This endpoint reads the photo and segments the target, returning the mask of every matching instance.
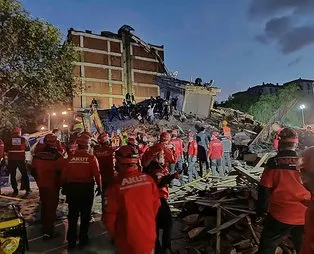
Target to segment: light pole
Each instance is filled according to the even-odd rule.
[[[54,116],[56,116],[56,113],[55,112],[51,113],[49,111],[48,116],[48,122],[47,126],[48,124],[47,128],[48,126],[48,131],[52,130],[51,129],[51,115]]]
[[[302,127],[306,126],[305,125],[305,120],[304,113],[305,105],[303,104],[301,105],[300,106],[300,107],[302,115]]]

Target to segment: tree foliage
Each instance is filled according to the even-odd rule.
[[[250,107],[249,113],[253,115],[255,119],[264,123],[268,122],[278,109],[284,107],[290,101],[294,99],[299,99],[301,95],[300,94],[299,87],[296,85],[291,85],[279,90],[276,94],[272,94],[262,95],[259,100]],[[286,114],[281,121],[284,124],[295,126],[300,125],[300,111],[295,107],[291,109]]]
[[[239,110],[245,113],[248,113],[251,106],[258,101],[259,97],[260,96],[255,96],[249,95],[245,93],[240,93],[233,96],[234,97],[230,96],[227,101],[221,103],[219,106],[228,108],[232,108],[238,110]]]
[[[0,104],[0,122],[7,122],[6,126],[10,126],[12,122],[17,121],[20,125],[25,119],[25,111],[30,108],[37,111],[43,110],[57,103],[70,103],[73,96],[74,86],[74,81],[72,75],[73,67],[73,63],[76,59],[76,54],[74,48],[66,42],[62,42],[62,37],[60,31],[52,25],[41,19],[34,19],[25,11],[17,0],[0,0]]]

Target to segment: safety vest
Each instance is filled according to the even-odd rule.
[[[10,138],[10,141],[8,145],[8,159],[11,160],[25,160],[26,158],[25,154],[26,146],[26,141],[24,137],[18,136],[14,136]]]

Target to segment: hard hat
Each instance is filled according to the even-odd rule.
[[[87,135],[81,135],[77,138],[76,142],[78,146],[85,146],[87,147],[90,143],[90,137]]]
[[[123,146],[122,146],[117,150],[115,152],[115,159],[116,159],[118,163],[125,164],[137,164],[139,161],[139,155],[137,149],[134,148],[134,147],[127,145]]]
[[[214,137],[218,137],[219,136],[219,132],[215,131],[213,131],[212,134]]]
[[[222,124],[224,125],[222,126],[226,126],[228,124],[227,120],[223,120]]]
[[[47,145],[52,146],[56,146],[57,138],[58,137],[54,134],[51,133],[47,134],[44,138],[44,143]]]
[[[103,144],[109,141],[109,135],[107,133],[103,133],[99,135],[97,139],[99,143]]]
[[[160,136],[160,142],[169,142],[171,138],[170,134],[167,132],[162,132]]]
[[[293,143],[298,143],[298,136],[297,132],[293,129],[289,128],[284,128],[280,131],[279,136],[279,140],[280,142]]]
[[[13,134],[21,134],[21,130],[22,132],[21,128],[15,127],[12,131]]]
[[[172,136],[177,136],[178,135],[178,131],[177,130],[173,130],[172,132]]]
[[[127,132],[124,131],[122,134],[123,137],[127,137],[128,136]]]

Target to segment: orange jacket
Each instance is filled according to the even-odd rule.
[[[209,142],[208,149],[208,158],[213,159],[220,159],[222,158],[224,154],[224,150],[222,142],[216,138]]]
[[[229,139],[233,138],[232,137],[231,130],[231,128],[227,126],[225,126],[221,129],[223,129],[224,136],[228,138]]]
[[[115,150],[110,146],[102,145],[104,146],[101,146],[95,147],[94,152],[94,154],[98,160],[100,169],[101,176],[103,181],[108,182],[114,177],[114,169],[113,158],[113,154]]]
[[[281,151],[274,157],[269,159],[260,181],[259,198],[258,202],[267,204],[268,212],[277,220],[283,223],[291,225],[304,225],[305,219],[306,206],[304,205],[304,201],[310,199],[310,194],[301,183],[300,174],[296,169],[296,165],[298,158],[296,153],[292,151]],[[270,192],[266,197],[262,197],[261,192],[266,189]],[[263,200],[267,198],[268,204]]]
[[[304,234],[305,232],[303,239],[303,244],[300,252],[298,253],[301,254],[313,254],[314,252],[314,232],[313,228],[314,220],[314,200],[312,196],[312,200],[307,204],[308,207],[306,212],[305,221]]]
[[[52,149],[48,147],[45,147],[39,152],[35,155],[32,161],[32,167],[34,171],[35,175],[36,182],[39,188],[58,188],[60,185],[60,181],[61,171],[65,161],[56,149]]]
[[[77,182],[82,183],[89,183],[95,180],[98,186],[102,185],[101,184],[101,179],[99,169],[99,165],[96,157],[85,150],[77,150],[74,154],[69,156],[66,161],[64,167],[62,171],[61,180],[62,184],[69,183]]]
[[[110,236],[115,242],[117,248],[121,254],[151,254],[154,248],[157,235],[156,234],[156,223],[155,219],[160,205],[159,195],[157,187],[152,178],[148,175],[140,172],[136,169],[129,169],[128,171],[115,178],[113,183],[108,186],[106,193],[107,203],[102,218],[104,224],[105,224]]]

